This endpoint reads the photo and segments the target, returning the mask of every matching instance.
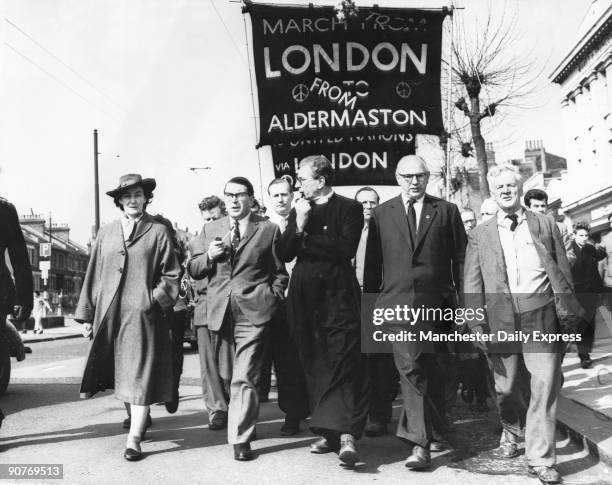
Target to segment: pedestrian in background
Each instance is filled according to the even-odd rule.
[[[34,318],[34,334],[43,334],[43,328],[42,319],[47,317],[47,312],[52,312],[52,309],[48,302],[48,300],[43,297],[39,291],[34,292],[34,304],[32,314]],[[27,333],[25,327],[23,333]]]
[[[574,237],[570,244],[568,259],[570,263],[577,298],[587,314],[579,326],[582,341],[577,343],[578,353],[582,368],[586,369],[592,366],[590,356],[595,330],[595,317],[600,294],[603,290],[603,283],[598,268],[598,262],[606,258],[606,250],[599,245],[590,243],[590,226],[585,222],[579,221],[573,225],[573,231]]]
[[[154,179],[143,179],[138,173],[121,176],[117,188],[107,192],[122,213],[119,219],[101,227],[94,243],[74,320],[85,323],[85,334],[93,339],[80,388],[82,397],[90,397],[100,391],[114,389],[116,398],[130,405],[131,421],[124,456],[129,462],[142,459],[141,442],[151,403],[172,401],[174,391],[173,364],[169,325],[163,313],[171,311],[179,292],[180,267],[168,229],[147,214],[146,209],[152,198],[156,183]]]

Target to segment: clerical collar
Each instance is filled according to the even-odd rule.
[[[322,196],[317,197],[313,202],[317,205],[321,205],[327,203],[331,197],[334,193],[333,188],[328,195]]]

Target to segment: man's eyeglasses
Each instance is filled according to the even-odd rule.
[[[402,174],[398,172],[396,172],[396,174],[407,182],[411,182],[415,178],[420,182],[424,181],[425,179],[429,174],[428,172],[419,173],[415,174]]]
[[[248,196],[248,192],[243,192],[233,193],[225,192],[224,195],[224,197],[228,199],[232,199],[237,198],[235,199],[243,198]]]
[[[318,178],[306,178],[297,177],[297,183],[302,184],[309,181],[318,180]]]

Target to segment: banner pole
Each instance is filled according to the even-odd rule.
[[[252,108],[255,137],[256,139],[256,150],[258,162],[259,183],[261,204],[263,205],[263,200],[264,196],[263,185],[261,161],[259,142],[259,134],[258,130],[253,88],[253,76],[250,61],[249,45],[248,40],[248,35],[245,17],[243,13],[243,21],[245,37],[245,41],[247,52],[247,61],[249,72],[250,92]]]
[[[454,6],[451,2],[450,11],[450,20],[451,24],[450,29],[450,53],[447,88],[447,125],[446,156],[446,197],[449,202],[451,199],[451,185],[450,181],[451,173],[451,139],[450,135],[452,108],[452,84],[453,62],[454,53],[453,49],[454,35]]]

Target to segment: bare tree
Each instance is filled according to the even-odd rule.
[[[494,127],[493,118],[499,122],[514,109],[527,107],[532,105],[538,82],[542,76],[543,68],[538,72],[534,72],[534,60],[531,52],[519,49],[518,11],[505,1],[503,6],[496,2],[496,12],[501,12],[495,20],[491,1],[485,20],[480,26],[468,12],[462,12],[454,19],[456,28],[452,46],[453,66],[453,101],[455,106],[463,116],[464,121],[459,120],[451,130],[450,135],[454,140],[457,149],[464,157],[475,156],[478,165],[481,199],[488,198],[490,194],[487,176],[488,166],[485,138],[485,129]],[[485,120],[492,122],[489,126],[484,127]],[[469,29],[466,23],[470,20]]]

